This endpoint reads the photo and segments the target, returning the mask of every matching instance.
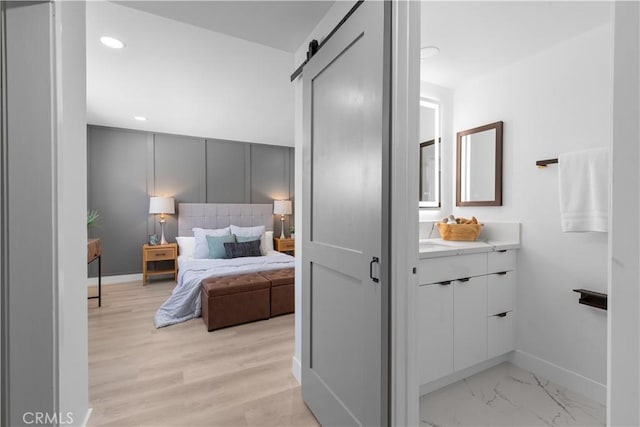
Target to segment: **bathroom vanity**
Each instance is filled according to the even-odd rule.
[[[435,382],[446,385],[446,377],[491,360],[512,351],[515,347],[515,327],[516,253],[519,246],[519,225],[515,224],[513,238],[473,242],[446,241],[439,239],[420,239],[418,323],[418,362],[420,375],[419,380],[421,386]],[[429,391],[438,387],[425,387]],[[452,382],[460,378],[451,378]]]

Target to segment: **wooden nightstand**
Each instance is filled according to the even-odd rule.
[[[278,238],[274,238],[274,248],[276,251],[288,253],[293,256],[295,255],[295,240],[290,238],[283,238],[285,239]]]
[[[147,244],[143,245],[142,256],[142,263],[143,287],[147,282],[148,276],[174,274],[174,281],[177,280],[177,243],[170,243],[165,245],[156,245],[152,246]],[[165,261],[167,260],[173,261],[173,269],[157,270],[153,270],[149,271],[147,268],[148,262],[161,261]]]

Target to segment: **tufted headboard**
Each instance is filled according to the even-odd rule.
[[[192,228],[197,227],[212,229],[224,228],[232,224],[245,227],[250,226],[264,225],[267,231],[273,231],[273,205],[269,204],[225,204],[203,203],[180,203],[178,207],[178,236],[193,236]]]

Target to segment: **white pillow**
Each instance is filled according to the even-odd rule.
[[[265,231],[264,237],[265,243],[265,252],[269,252],[274,251],[273,240],[273,231]]]
[[[179,256],[185,256],[191,258],[194,256],[195,248],[195,237],[189,236],[177,236],[176,240],[179,247]]]
[[[260,237],[260,249],[263,256],[267,253],[265,243],[265,225],[250,227],[242,227],[231,225],[231,234],[235,234],[236,236],[249,237]]]
[[[203,259],[209,257],[209,247],[206,238],[207,235],[212,236],[227,236],[231,234],[229,227],[221,229],[211,229],[193,228],[192,230],[194,234],[195,242],[195,248],[193,257]]]

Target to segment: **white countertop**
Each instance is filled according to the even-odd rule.
[[[519,241],[500,241],[494,240],[480,241],[455,241],[439,239],[421,239],[419,242],[419,258],[431,258],[455,255],[487,252],[512,249],[516,249],[520,247]]]

